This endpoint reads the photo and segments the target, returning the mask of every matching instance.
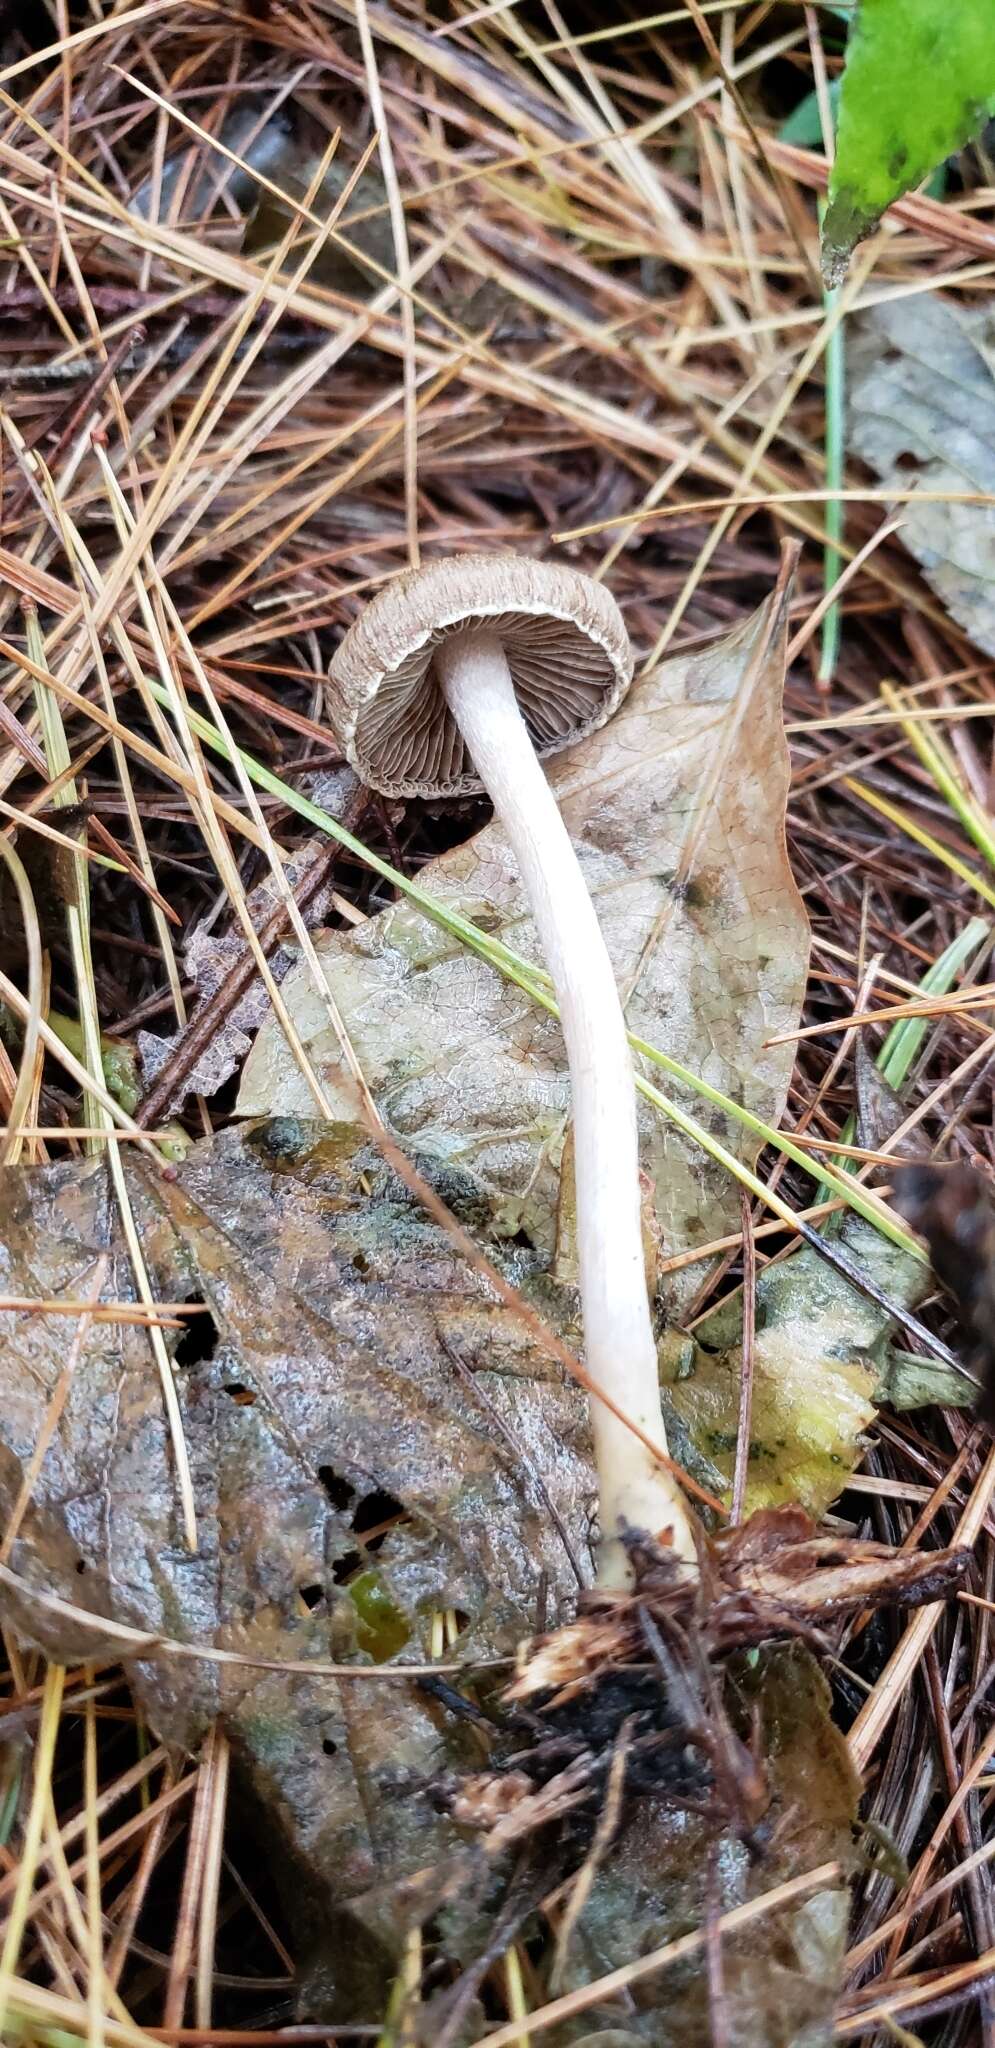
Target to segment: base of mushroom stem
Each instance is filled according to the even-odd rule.
[[[671,1561],[680,1579],[692,1583],[700,1568],[700,1544],[705,1534],[690,1516],[685,1516],[677,1528],[672,1519],[656,1526],[651,1535],[620,1518],[616,1535],[601,1534],[596,1549],[596,1591],[606,1595],[625,1594],[633,1589],[638,1580],[638,1560],[646,1546]]]
[[[665,1793],[669,1803],[710,1814],[752,1846],[760,1848],[768,1790],[762,1758],[754,1752],[750,1731],[729,1712],[744,1652],[785,1639],[801,1640],[820,1657],[832,1654],[847,1618],[868,1607],[915,1606],[952,1596],[972,1569],[969,1549],[897,1553],[889,1546],[821,1535],[802,1508],[758,1510],[747,1522],[713,1540],[701,1532],[697,1568],[638,1530],[622,1532],[632,1584],[624,1590],[598,1586],[581,1594],[575,1620],[522,1647],[514,1680],[506,1687],[494,1731],[502,1758],[499,1767],[453,1777],[435,1791],[459,1825],[473,1830],[488,1859],[502,1855],[556,1820],[581,1830],[602,1811],[612,1770],[618,1774],[614,1797]]]
[[[640,1462],[629,1456],[626,1473],[612,1475],[614,1483],[607,1485],[602,1478],[599,1507],[601,1532],[596,1555],[596,1581],[599,1588],[610,1591],[623,1591],[634,1585],[635,1532],[647,1532],[654,1545],[693,1574],[700,1568],[703,1530],[669,1472],[640,1447]]]
[[[666,1682],[674,1655],[667,1642],[696,1635],[703,1656],[713,1663],[772,1639],[798,1637],[819,1653],[831,1651],[833,1635],[849,1615],[868,1607],[919,1605],[953,1593],[971,1568],[970,1550],[896,1552],[888,1545],[822,1535],[801,1506],[757,1510],[745,1523],[710,1537],[698,1523],[693,1525],[696,1554],[693,1564],[669,1542],[661,1543],[644,1531],[623,1526],[615,1543],[627,1573],[624,1585],[600,1582],[579,1596],[576,1620],[521,1648],[516,1675],[505,1696],[510,1703],[540,1698],[557,1702],[595,1684],[604,1670],[616,1672],[635,1661],[644,1668],[648,1649]]]
[[[500,1696],[500,1768],[473,1773],[448,1787],[448,1808],[457,1824],[480,1834],[489,1857],[526,1847],[532,1833],[561,1825],[582,1859],[604,1807],[612,1772],[620,1814],[631,1799],[664,1795],[668,1805],[706,1813],[750,1843],[768,1805],[765,1777],[729,1716],[724,1698],[725,1673],[702,1629],[701,1570],[645,1533],[626,1528],[618,1539],[629,1583],[624,1587],[600,1584],[580,1594],[575,1619],[521,1646],[515,1677]]]

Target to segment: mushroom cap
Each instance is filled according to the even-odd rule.
[[[386,796],[452,796],[479,791],[482,787],[434,672],[433,655],[442,639],[478,624],[501,639],[521,710],[538,753],[551,754],[592,732],[610,717],[632,681],[633,657],[624,622],[615,601],[603,586],[570,566],[506,554],[469,553],[402,573],[380,589],[345,635],[330,664],[326,704],[329,717],[358,776]]]

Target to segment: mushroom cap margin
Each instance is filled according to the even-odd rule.
[[[390,796],[454,796],[479,792],[482,788],[432,671],[432,652],[442,638],[479,623],[500,637],[537,752],[550,755],[593,732],[612,715],[631,683],[634,657],[616,601],[602,585],[568,565],[508,554],[475,553],[442,559],[398,575],[377,592],[344,637],[330,663],[326,712],[355,771],[371,786]]]

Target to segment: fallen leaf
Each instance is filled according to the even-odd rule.
[[[156,1296],[206,1302],[176,1350],[176,1386],[195,1489],[199,1551],[185,1549],[160,1388],[144,1331],[128,1324],[91,1325],[9,1561],[28,1593],[3,1592],[5,1612],[23,1634],[63,1661],[96,1654],[101,1634],[45,1605],[53,1595],[102,1620],[252,1658],[358,1662],[427,1661],[433,1612],[457,1611],[460,1661],[508,1654],[535,1626],[542,1585],[550,1619],[572,1602],[577,1587],[554,1516],[584,1561],[594,1489],[585,1398],[486,1290],[355,1129],[281,1121],[196,1146],[170,1181],[133,1154],[126,1165],[129,1192]],[[134,1668],[148,1720],[163,1738],[191,1749],[217,1714],[270,1837],[306,1951],[310,1934],[327,1950],[333,1914],[376,1882],[421,1869],[459,1839],[427,1802],[423,1787],[456,1761],[480,1760],[476,1730],[407,1683],[276,1673],[158,1655]],[[132,1298],[132,1279],[103,1162],[37,1168],[0,1177],[0,1290],[37,1298],[85,1296],[98,1254],[110,1252],[105,1298]],[[65,1318],[0,1315],[0,1516],[8,1520],[66,1360]],[[354,1931],[336,1959],[336,2010],[352,2017],[378,2012],[396,1957]],[[443,1192],[472,1226],[480,1224],[480,1194],[447,1169]],[[506,1265],[527,1289],[538,1261],[518,1249]],[[540,1274],[544,1313],[555,1316],[556,1292]]]
[[[887,207],[981,131],[987,114],[995,109],[995,37],[989,0],[867,0],[860,0],[850,33],[840,96],[837,145],[829,183],[829,206],[823,226],[822,267],[830,286],[841,282],[854,246],[870,231]]]
[[[849,445],[889,489],[939,496],[914,497],[901,505],[901,540],[922,568],[926,581],[953,618],[982,650],[995,655],[995,330],[989,305],[969,314],[931,293],[914,300],[877,306],[848,324]],[[972,504],[950,502],[948,494],[978,493],[988,501]]]
[[[894,1317],[860,1293],[813,1249],[807,1246],[758,1275],[746,1511],[796,1500],[816,1517],[836,1498],[864,1454],[865,1434],[875,1418],[877,1389],[886,1374]],[[694,1474],[719,1495],[731,1484],[737,1438],[742,1357],[740,1305],[735,1297],[697,1325],[693,1339],[671,1331],[663,1347],[664,1380],[672,1403],[704,1464]],[[899,1308],[913,1307],[930,1285],[926,1268],[859,1218],[849,1215],[839,1231],[839,1246]]]
[[[736,1642],[763,1641],[780,1632],[803,1634],[808,1626],[823,1628],[862,1608],[890,1605],[917,1606],[954,1594],[972,1565],[972,1551],[965,1547],[942,1550],[898,1551],[886,1544],[819,1534],[812,1520],[796,1507],[761,1510],[737,1529],[724,1533],[717,1544],[719,1581],[731,1597],[729,1621],[725,1621],[722,1598],[717,1595],[707,1622],[720,1643],[726,1626]]]
[[[887,1545],[820,1535],[800,1508],[765,1510],[700,1549],[700,1575],[692,1578],[668,1551],[638,1537],[631,1543],[635,1582],[630,1594],[582,1593],[576,1619],[523,1652],[505,1699],[528,1705],[533,1744],[514,1755],[514,1788],[492,1773],[465,1781],[458,1796],[468,1826],[482,1830],[488,1845],[512,1836],[524,1854],[529,1834],[553,1812],[598,1812],[597,1833],[575,1879],[559,1887],[565,1910],[557,1941],[558,1974],[593,1992],[603,1972],[627,1964],[707,1919],[831,1858],[848,1869],[859,1788],[844,1738],[831,1722],[829,1689],[808,1652],[775,1650],[779,1635],[834,1646],[841,1621],[866,1605],[921,1604],[954,1594],[973,1565],[971,1550],[897,1552]],[[837,1886],[798,1917],[788,1909],[745,1939],[723,1939],[721,1972],[704,1969],[700,1954],[631,1984],[621,2001],[603,2000],[604,2019],[624,2013],[634,2038],[656,2044],[716,2038],[766,2048],[828,2038],[846,1923],[846,1894]],[[554,2040],[576,2038],[568,2026]]]
[[[766,1045],[798,1020],[807,959],[808,922],[785,855],[784,824],[788,764],[780,717],[787,601],[769,603],[724,643],[671,661],[637,684],[609,726],[548,764],[548,773],[585,870],[634,1031],[763,1118],[778,1120],[793,1060],[791,1047]],[[331,933],[318,950],[373,1097],[402,1141],[449,1163],[478,1184],[498,1229],[552,1255],[570,1094],[559,1026],[515,986],[421,913],[402,902],[350,933]],[[655,1191],[656,1218],[664,1254],[703,1244],[739,1225],[739,1192],[727,1173],[643,1104],[642,1163]],[[494,824],[421,871],[420,886],[531,961],[540,960],[513,857]],[[238,1107],[243,1114],[305,1112],[307,1093],[273,1018],[262,1027],[244,1072]],[[350,1081],[308,973],[295,969],[282,988],[295,1023],[339,1115],[354,1114]],[[741,1125],[667,1079],[666,1088],[739,1157],[752,1163],[758,1143]],[[673,1309],[700,1284],[701,1270],[669,1277],[666,1302]]]
[[[408,1931],[431,1920],[442,1950],[463,1972],[437,2010],[439,2047],[480,2037],[480,1981],[591,1833],[602,1796],[581,1756],[544,1786],[510,1764],[503,1779],[489,1768],[493,1730],[473,1702],[474,1679],[490,1695],[544,1607],[553,1622],[577,1602],[567,1546],[585,1557],[593,1487],[585,1400],[486,1289],[355,1128],[281,1118],[197,1145],[170,1179],[136,1155],[127,1161],[129,1193],[156,1295],[206,1306],[175,1347],[176,1385],[195,1489],[199,1551],[185,1550],[160,1391],[143,1331],[126,1324],[91,1326],[1,1582],[4,1619],[62,1662],[117,1654],[106,1624],[142,1631],[131,1674],[151,1727],[168,1741],[190,1749],[215,1718],[230,1740],[237,1785],[250,1795],[255,1831],[292,1906],[302,2010],[340,2025],[382,2014]],[[810,1658],[764,1648],[756,1665],[728,1663],[729,1646],[823,1623],[894,1590],[901,1599],[939,1596],[954,1568],[945,1554],[890,1560],[877,1546],[819,1539],[795,1509],[747,1526],[717,1548],[719,1597],[703,1606],[725,1674],[724,1749],[697,1771],[704,1788],[759,1789],[764,1833],[750,1849],[729,1819],[637,1788],[575,1932],[567,1981],[576,1984],[786,1877],[847,1854],[857,1791],[845,1744],[828,1717],[828,1691]],[[107,1255],[106,1298],[128,1298],[132,1282],[104,1162],[99,1160],[29,1170],[1,1179],[0,1285],[22,1295],[82,1297],[98,1255]],[[845,1892],[835,1887],[770,1916],[759,1933],[723,1945],[732,2043],[783,2048],[830,2009],[847,1925]],[[8,1521],[66,1363],[62,1320],[6,1312],[0,1322],[0,1515]],[[631,2030],[639,2043],[696,2039],[705,1977],[698,1968],[640,1988]],[[467,1716],[453,1694],[377,1675],[376,1666],[428,1660],[432,1616],[454,1610]],[[567,1334],[573,1302],[553,1286],[540,1255],[516,1246],[504,1268]],[[435,1182],[472,1229],[488,1224],[478,1184],[445,1165]],[[231,1664],[177,1658],[160,1639],[229,1653]],[[648,1583],[620,1614],[624,1625],[655,1600]],[[492,1748],[501,1757],[523,1741],[514,1722]],[[360,1668],[353,1680],[322,1671],[325,1660]]]
[[[284,101],[274,113],[263,98],[249,94],[220,123],[220,151],[189,131],[163,162],[160,173],[147,177],[130,202],[132,213],[172,223],[179,203],[183,225],[229,219],[227,206],[244,218],[243,252],[253,257],[281,241],[295,217],[294,208],[310,196],[310,211],[320,219],[327,219],[351,183],[347,206],[309,268],[311,282],[352,294],[376,290],[377,273],[361,260],[365,255],[382,271],[395,261],[384,184],[374,171],[363,172],[352,184],[356,168],[338,151],[326,161],[329,130],[300,104]],[[321,165],[325,166],[316,192],[311,189]]]
[[[599,1868],[570,1949],[565,1988],[580,1987],[703,1924],[709,1912],[722,1912],[830,1859],[849,1865],[860,1788],[843,1737],[831,1720],[829,1689],[814,1659],[800,1644],[764,1651],[753,1667],[745,1663],[729,1683],[730,1703],[745,1740],[752,1735],[765,1763],[770,1799],[760,1854],[703,1815],[675,1810],[663,1796],[639,1801],[628,1829]],[[846,1938],[849,1902],[844,1886],[833,1885],[762,1917],[721,1943],[725,2043],[734,2048],[829,2048]],[[628,1997],[584,2014],[588,2028],[596,2016],[609,2031],[586,2036],[592,2048],[623,2042],[637,2048],[683,2048],[714,2039],[707,1967],[700,1952],[634,1985]],[[547,2035],[551,2048],[564,2048],[577,2034],[567,2027]]]

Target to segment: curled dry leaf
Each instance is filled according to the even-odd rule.
[[[901,505],[901,537],[942,604],[978,647],[995,655],[995,321],[990,304],[970,314],[931,293],[874,308],[852,321],[848,330],[849,440],[850,450],[868,464],[885,486],[924,494]],[[968,504],[944,501],[944,494],[979,493],[985,502]]]
[[[855,1611],[887,1605],[916,1606],[951,1596],[963,1582],[973,1564],[970,1548],[898,1552],[883,1543],[819,1535],[812,1520],[797,1508],[757,1511],[746,1524],[723,1535],[715,1545],[719,1592],[708,1624],[720,1646],[725,1632],[737,1644],[753,1636],[756,1642],[779,1633],[804,1634],[812,1627],[826,1628]],[[728,1618],[722,1613],[725,1595],[732,1601]],[[737,1600],[744,1603],[740,1617],[734,1613]]]
[[[797,1022],[807,959],[808,927],[783,844],[788,765],[781,716],[787,598],[781,597],[712,649],[672,660],[637,684],[609,726],[548,764],[548,773],[583,866],[626,1004],[631,1029],[764,1118],[778,1120],[790,1075],[792,1048],[765,1043]],[[451,1164],[476,1182],[503,1232],[553,1252],[569,1095],[560,1026],[514,985],[408,904],[399,904],[350,934],[330,933],[318,948],[351,1040],[378,1106],[402,1139]],[[642,1161],[655,1190],[656,1220],[664,1254],[700,1245],[738,1225],[740,1197],[730,1176],[643,1105]],[[515,862],[494,825],[424,869],[418,880],[430,894],[540,966],[534,929],[525,911]],[[273,1019],[261,1031],[244,1073],[239,1106],[245,1114],[306,1111],[304,1085]],[[343,1117],[354,1114],[351,1083],[307,972],[295,969],[282,991],[312,1060]],[[753,1160],[757,1142],[737,1124],[654,1071],[654,1077],[741,1158]],[[700,1271],[668,1282],[670,1307],[700,1283]]]
[[[969,1548],[897,1551],[881,1543],[820,1534],[811,1518],[798,1505],[758,1510],[744,1523],[702,1543],[699,1578],[675,1564],[672,1554],[636,1536],[632,1543],[637,1585],[631,1594],[608,1597],[596,1588],[581,1595],[577,1620],[542,1639],[523,1664],[508,1690],[508,1698],[525,1699],[540,1694],[574,1697],[627,1667],[642,1667],[647,1652],[647,1614],[666,1632],[690,1631],[704,1656],[717,1661],[776,1637],[812,1637],[862,1608],[889,1605],[916,1606],[952,1595],[962,1583],[973,1563]]]

